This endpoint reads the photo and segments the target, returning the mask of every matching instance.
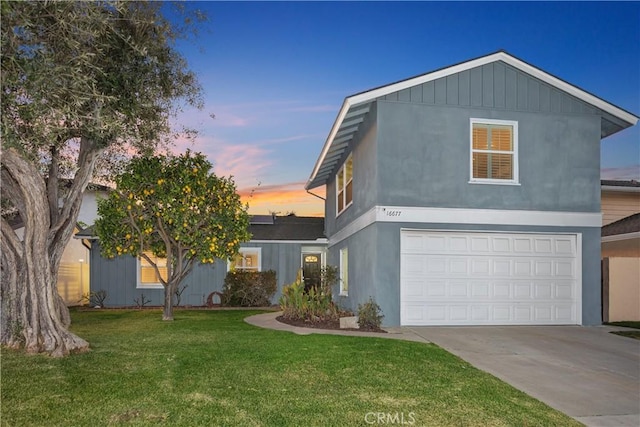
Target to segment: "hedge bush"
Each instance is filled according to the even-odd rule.
[[[367,330],[380,330],[382,320],[385,316],[381,314],[381,309],[371,296],[366,303],[358,305],[358,324],[360,329]]]
[[[221,299],[221,305],[226,306],[259,307],[271,306],[271,300],[277,289],[276,272],[272,270],[258,272],[254,271],[229,271],[226,276]]]

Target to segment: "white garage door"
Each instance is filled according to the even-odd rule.
[[[503,325],[546,324],[579,324],[581,315],[580,268],[576,235],[557,235],[409,230],[402,230],[401,235],[401,324],[406,325]]]

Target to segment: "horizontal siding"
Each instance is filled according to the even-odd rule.
[[[619,220],[626,217],[640,212],[640,193],[618,193],[604,192],[601,197],[602,210],[603,216],[603,226]]]
[[[502,62],[495,62],[444,77],[380,97],[381,100],[436,105],[467,106],[509,110],[548,113],[577,114],[599,114],[600,112],[594,107],[529,75]]]

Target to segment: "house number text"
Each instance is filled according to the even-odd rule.
[[[398,217],[401,215],[401,211],[399,210],[385,210],[385,215],[389,217]]]

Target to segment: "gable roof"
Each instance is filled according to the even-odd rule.
[[[249,231],[252,235],[250,242],[255,241],[321,241],[325,239],[324,226],[324,218],[320,217],[300,217],[293,215],[283,216],[261,215],[253,215],[250,219]],[[94,224],[76,233],[74,237],[80,239],[96,240],[98,238],[95,232]]]
[[[633,180],[601,180],[601,190],[611,192],[629,192],[640,193],[640,182]]]
[[[292,214],[287,216],[274,216],[272,224],[259,219],[259,222],[252,222],[249,227],[249,231],[252,235],[251,241],[269,240],[286,241],[313,241],[325,239],[324,228],[324,218],[320,217],[299,217]]]
[[[350,141],[357,132],[361,124],[370,110],[372,103],[381,97],[425,83],[488,64],[500,61],[572,96],[602,111],[601,134],[603,138],[637,123],[637,116],[563,80],[529,64],[503,51],[499,51],[494,53],[383,86],[349,96],[344,101],[305,187],[308,190],[324,185],[333,172],[335,167],[348,147]]]
[[[601,232],[601,237],[610,236],[623,235],[633,233],[640,233],[640,213],[637,213],[626,217],[602,227]]]

